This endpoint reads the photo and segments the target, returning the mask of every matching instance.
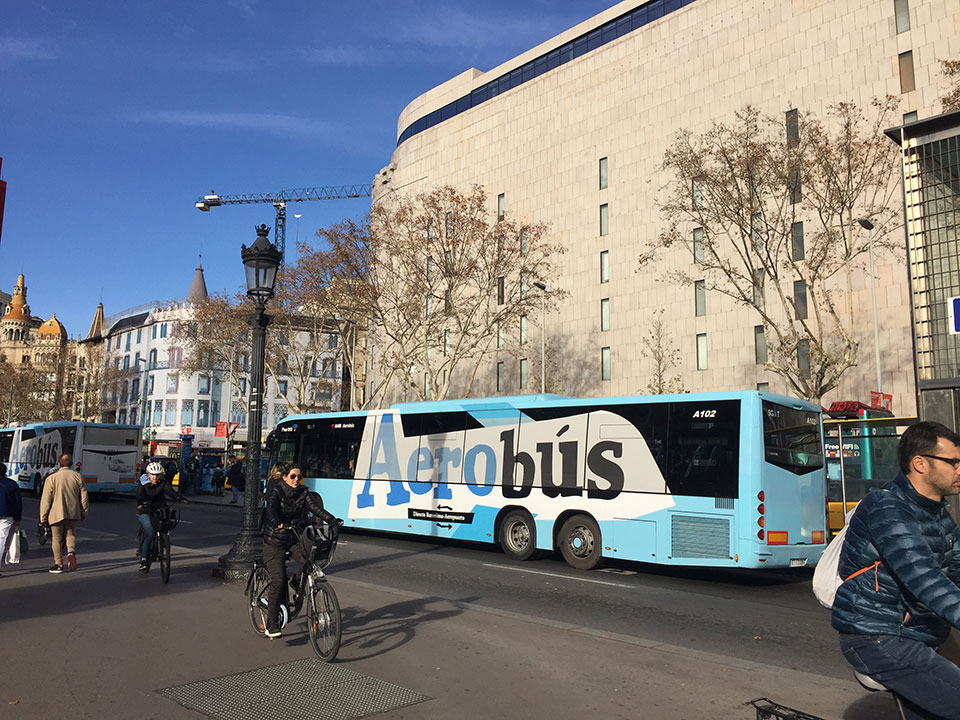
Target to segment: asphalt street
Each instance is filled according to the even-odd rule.
[[[344,644],[334,668],[358,674],[359,682],[389,684],[419,694],[421,701],[378,714],[380,718],[515,718],[756,717],[749,701],[762,696],[821,718],[895,718],[892,700],[859,689],[839,654],[828,616],[809,592],[809,572],[756,573],[679,570],[624,564],[586,573],[572,570],[555,556],[517,564],[493,549],[464,544],[405,540],[376,534],[346,533],[329,573],[343,605]],[[173,577],[165,586],[156,572],[137,574],[134,553],[136,524],[130,499],[97,501],[79,532],[77,572],[51,576],[49,547],[31,549],[20,566],[5,567],[0,582],[0,605],[7,648],[0,717],[180,718],[247,717],[238,710],[221,707],[203,714],[171,699],[168,690],[226,678],[314,657],[300,621],[295,621],[278,641],[261,639],[250,628],[241,587],[214,581],[211,571],[236,534],[241,516],[237,506],[184,505],[183,520],[174,533]],[[304,717],[353,717],[329,699],[315,704]],[[36,521],[36,500],[26,498],[24,527],[32,532]],[[207,694],[226,703],[237,691],[219,695],[211,689]],[[258,690],[271,696],[270,681]]]

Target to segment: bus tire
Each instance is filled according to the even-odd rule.
[[[590,570],[597,566],[601,558],[602,552],[601,535],[599,527],[595,520],[586,514],[577,514],[569,518],[563,523],[558,540],[561,552],[565,560],[571,567],[582,570]]]
[[[500,526],[499,543],[504,553],[512,559],[524,561],[532,558],[536,551],[536,527],[530,514],[522,510],[513,510],[505,515]]]

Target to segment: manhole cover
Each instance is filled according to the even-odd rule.
[[[265,717],[278,717],[287,720],[346,720],[363,717],[423,702],[429,697],[399,686],[314,659],[305,659],[236,674],[163,689],[155,691],[183,706],[215,718],[226,720],[260,720]]]

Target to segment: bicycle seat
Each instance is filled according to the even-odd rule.
[[[861,686],[870,691],[891,692],[888,688],[878,681],[869,676],[854,670],[855,678]]]

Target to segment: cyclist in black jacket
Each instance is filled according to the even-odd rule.
[[[140,549],[140,572],[147,572],[150,567],[147,561],[154,537],[154,530],[151,519],[152,513],[156,510],[167,507],[166,498],[179,501],[186,502],[182,495],[168,484],[164,477],[164,467],[158,462],[153,462],[147,465],[146,472],[149,478],[149,483],[137,485],[137,504],[138,518],[143,534],[143,539]]]
[[[279,637],[281,633],[277,619],[281,597],[287,581],[285,562],[286,551],[290,548],[292,559],[301,564],[306,560],[306,549],[298,541],[294,528],[301,530],[316,521],[309,518],[311,514],[317,519],[329,523],[340,522],[335,516],[325,510],[320,495],[300,485],[303,475],[301,467],[295,463],[286,469],[281,481],[273,484],[267,495],[263,535],[264,541],[263,560],[270,576],[270,583],[267,589],[267,614],[266,637]]]

